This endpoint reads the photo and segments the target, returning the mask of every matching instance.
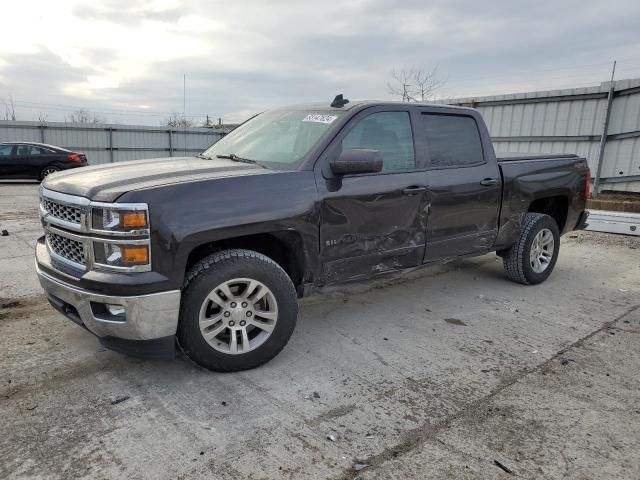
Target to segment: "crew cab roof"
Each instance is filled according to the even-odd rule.
[[[439,109],[440,108],[449,110],[474,111],[472,108],[442,104],[415,102],[410,102],[373,100],[350,100],[347,104],[341,107],[330,107],[330,101],[322,102],[313,102],[293,105],[275,109],[276,110],[303,110],[326,111],[349,111],[357,108],[359,109],[371,107],[405,106],[409,105],[411,106],[426,107]]]

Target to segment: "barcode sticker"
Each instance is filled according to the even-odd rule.
[[[313,122],[326,124],[330,124],[338,117],[336,116],[331,115],[313,114],[309,114],[301,121],[306,122]]]

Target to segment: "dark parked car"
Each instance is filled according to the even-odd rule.
[[[41,212],[45,235],[36,243],[37,272],[53,307],[94,334],[109,348],[138,355],[159,356],[173,353],[176,336],[183,351],[198,363],[213,370],[230,371],[255,367],[274,357],[286,344],[294,329],[298,310],[296,299],[328,286],[411,269],[456,258],[496,252],[503,259],[507,277],[527,286],[545,281],[558,261],[561,235],[586,225],[590,175],[586,160],[575,155],[547,155],[497,159],[483,118],[473,109],[422,104],[366,102],[348,104],[339,97],[330,105],[311,104],[262,113],[238,127],[198,157],[152,159],[89,167],[78,172],[64,172],[46,179],[41,189]]]
[[[59,171],[80,167],[88,165],[85,154],[75,152],[62,148],[46,144],[21,142],[5,142],[0,144],[0,179],[35,179],[42,180],[52,173]]]

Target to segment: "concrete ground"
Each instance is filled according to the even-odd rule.
[[[0,226],[10,233],[0,239],[0,469],[0,478],[127,478],[303,479],[512,478],[628,479],[640,477],[640,348],[640,239],[587,232],[565,235],[555,272],[546,283],[531,288],[508,282],[494,254],[454,263],[302,300],[298,326],[289,344],[277,358],[261,368],[236,374],[217,374],[200,369],[184,358],[164,362],[133,359],[101,348],[96,339],[48,307],[34,279],[31,249],[38,233],[36,185],[0,184]]]
[[[9,236],[0,236],[0,298],[11,298],[27,296],[42,293],[34,274],[34,251],[36,240],[42,233],[42,229],[38,220],[38,190],[39,184],[35,182],[0,182],[0,233],[5,229]]]

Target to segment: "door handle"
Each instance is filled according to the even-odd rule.
[[[485,186],[493,186],[498,184],[499,183],[497,179],[489,178],[484,178],[480,183],[480,185]]]
[[[413,186],[410,186],[402,190],[403,195],[414,195],[421,192],[426,191],[426,186],[422,186],[417,185]]]

